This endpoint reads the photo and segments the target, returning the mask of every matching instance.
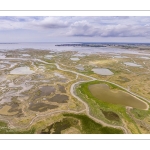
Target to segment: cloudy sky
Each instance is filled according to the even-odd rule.
[[[50,16],[41,17],[35,16],[31,17],[20,17],[0,16],[0,43],[3,42],[141,42],[141,43],[150,41],[150,17],[132,17],[124,16],[118,17],[108,16],[92,17],[78,16],[74,17],[68,16],[58,17],[48,17]]]

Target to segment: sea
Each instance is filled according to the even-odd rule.
[[[76,43],[68,43],[62,42],[64,43],[56,42],[58,43],[44,42],[26,42],[22,43],[0,43],[0,51],[15,50],[35,49],[40,50],[48,50],[56,52],[69,51],[75,51],[79,53],[87,53],[91,54],[96,53],[107,53],[124,54],[122,53],[129,54],[133,54],[146,55],[150,55],[150,54],[145,54],[145,52],[134,50],[118,48],[114,48],[107,46],[109,47],[91,47],[73,46],[57,46],[55,45],[66,44],[78,44]]]

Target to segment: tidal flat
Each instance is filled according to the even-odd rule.
[[[149,60],[150,52],[146,49],[143,54],[139,49],[126,50],[118,46],[108,46],[104,47],[94,48],[92,54],[89,50],[93,48],[82,47],[82,49],[76,48],[76,50],[69,48],[58,51],[53,49],[22,49],[0,50],[0,121],[0,133],[22,133],[71,133],[110,133],[150,133],[150,111],[149,107],[150,97],[150,58]],[[86,124],[87,120],[92,126],[88,129]],[[3,129],[4,124],[7,131]]]

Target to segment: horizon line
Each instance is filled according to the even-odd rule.
[[[13,44],[26,43],[92,43],[99,44],[103,43],[101,44],[105,43],[114,44],[112,43],[117,44],[150,44],[150,41],[149,43],[147,42],[84,42],[86,41],[82,42],[83,41],[77,42],[79,41],[73,42],[74,41],[70,42],[66,41],[67,42],[63,42],[59,41],[61,42],[57,42],[53,41],[55,42],[0,42],[0,44]]]

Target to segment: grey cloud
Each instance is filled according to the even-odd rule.
[[[65,28],[69,26],[67,25],[69,25],[67,21],[63,21],[61,20],[57,17],[58,18],[54,17],[47,17],[42,20],[40,21],[33,21],[32,24],[36,26],[38,26],[44,28]]]
[[[81,21],[78,21],[72,24],[69,30],[69,32],[67,32],[67,35],[72,36],[93,36],[97,34],[96,31],[97,33],[97,29],[94,27],[89,23],[85,20]]]
[[[67,35],[72,36],[87,36],[92,37],[96,36],[105,37],[143,37],[150,36],[150,26],[131,25],[117,24],[119,25],[94,25],[89,23],[89,22],[85,20],[83,21],[79,21],[72,24],[67,33]]]
[[[105,29],[104,27],[102,35],[100,32],[100,36],[111,37],[144,37],[150,35],[150,28],[148,27],[136,26],[132,25],[134,26],[130,25],[118,25],[114,26],[110,27],[110,28],[108,31],[106,27]]]
[[[150,17],[143,17],[121,16],[85,16],[77,17],[79,16],[73,17],[44,17],[32,16],[30,17],[0,17],[0,29],[1,31],[5,30],[26,29],[32,31],[37,31],[40,33],[42,32],[52,36],[56,35],[57,36],[69,36],[76,37],[80,36],[85,37],[145,37],[150,36]]]
[[[24,29],[39,30],[40,28],[43,29],[52,29],[65,28],[69,26],[69,23],[67,21],[63,21],[62,18],[58,17],[0,17],[0,30],[5,30],[20,29]]]

